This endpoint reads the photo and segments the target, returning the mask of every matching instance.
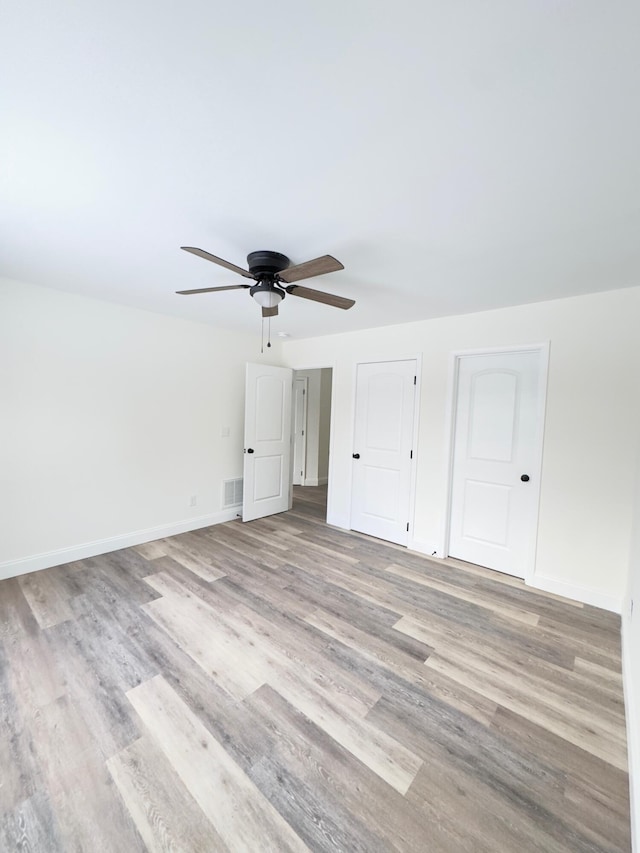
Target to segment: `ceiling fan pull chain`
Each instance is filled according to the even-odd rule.
[[[268,338],[267,347],[270,348],[271,346],[271,339],[270,341],[271,335],[271,316],[269,316],[268,321]]]
[[[262,317],[261,322],[261,354],[263,354],[264,350],[264,317]]]

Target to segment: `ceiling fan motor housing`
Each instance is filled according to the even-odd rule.
[[[247,257],[247,262],[250,272],[255,276],[259,278],[263,276],[273,277],[290,266],[290,260],[281,253],[264,250],[249,253]]]

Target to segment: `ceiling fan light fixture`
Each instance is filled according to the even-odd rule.
[[[262,308],[272,308],[278,306],[286,294],[278,289],[275,289],[273,285],[265,283],[261,283],[251,288],[251,295]]]

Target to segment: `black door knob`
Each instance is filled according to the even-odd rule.
[[[522,482],[528,482],[530,479],[529,475],[525,474],[522,474],[520,479],[521,479]]]
[[[356,453],[352,454],[352,456],[354,459],[358,459],[360,458],[360,454],[359,453]]]
[[[254,449],[252,448],[248,448],[247,451],[247,453],[252,454],[254,453]]]

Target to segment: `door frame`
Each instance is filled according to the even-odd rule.
[[[515,353],[534,352],[540,355],[539,391],[538,400],[538,431],[536,437],[536,451],[532,469],[537,508],[535,529],[532,536],[530,553],[526,557],[525,563],[524,580],[527,585],[532,585],[535,572],[538,532],[543,451],[550,348],[550,341],[535,344],[482,348],[454,351],[450,353],[449,377],[445,410],[445,440],[446,482],[445,509],[440,540],[442,544],[434,556],[447,559],[450,543],[451,515],[453,488],[454,443],[456,422],[459,367],[462,358],[472,356],[494,355]]]
[[[304,383],[303,396],[303,435],[302,439],[303,461],[303,471],[301,475],[302,480],[301,485],[305,485],[307,471],[306,460],[307,439],[308,395],[308,377],[296,377],[296,372],[294,369],[293,378],[294,387],[293,392],[293,400],[294,412],[296,403],[295,396],[295,384],[299,381]],[[293,460],[295,466],[296,434],[292,428],[293,444],[292,450]],[[295,476],[295,472],[292,475],[292,483]],[[293,420],[293,425],[295,425],[295,416]]]
[[[335,381],[337,366],[335,362],[311,363],[312,364],[304,363],[300,364],[290,364],[294,377],[297,372],[302,372],[314,370],[330,369],[332,371],[331,378],[331,405],[329,431],[328,483],[327,494],[327,509],[326,518],[329,517],[331,510],[331,490],[330,486],[332,478],[332,466],[334,455],[334,444],[336,408],[335,404],[336,398],[336,383]],[[290,481],[290,509],[292,508],[293,488],[293,468],[291,468]],[[292,461],[293,459],[293,436],[292,438]]]
[[[400,357],[382,358],[378,356],[370,358],[359,358],[353,363],[352,370],[351,416],[350,452],[353,452],[355,438],[356,416],[356,399],[358,367],[363,364],[382,364],[406,361],[414,361],[416,372],[416,388],[414,401],[413,432],[413,454],[409,490],[409,533],[406,546],[407,550],[418,550],[414,540],[415,518],[415,504],[418,463],[419,441],[419,423],[421,392],[422,360],[422,352],[417,352]],[[348,473],[349,493],[349,528],[351,531],[351,514],[353,483],[353,465],[349,465]]]

